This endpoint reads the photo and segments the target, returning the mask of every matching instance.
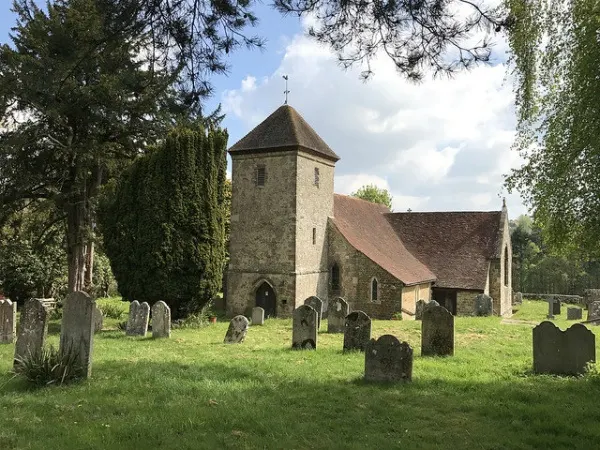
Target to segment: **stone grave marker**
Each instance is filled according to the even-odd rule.
[[[305,300],[304,305],[307,305],[312,307],[317,313],[318,317],[317,326],[317,330],[320,330],[321,321],[323,314],[323,302],[319,297],[315,296],[311,296]]]
[[[415,320],[422,320],[423,312],[426,306],[427,306],[427,302],[423,299],[419,299],[416,303],[415,314]]]
[[[171,334],[171,311],[168,305],[163,301],[159,301],[153,304],[151,311],[152,313],[152,334],[153,338],[170,338]]]
[[[265,317],[265,310],[261,307],[254,307],[252,310],[252,325],[264,325]]]
[[[319,316],[317,311],[312,306],[305,304],[295,309],[293,313],[293,321],[292,344],[292,349],[317,349],[318,324]]]
[[[103,328],[103,315],[102,310],[97,306],[99,305],[95,304],[94,309],[94,332],[96,333],[100,332]]]
[[[595,363],[595,335],[582,324],[575,324],[563,332],[551,322],[545,321],[533,328],[533,348],[534,372],[539,373],[563,375],[576,375],[583,374],[586,370],[587,363]]]
[[[238,315],[231,319],[224,341],[225,345],[226,344],[242,343],[246,336],[248,329],[249,325],[249,321],[246,317],[242,315]]]
[[[63,315],[61,324],[60,345],[59,349],[61,354],[74,352],[81,367],[81,375],[86,378],[91,377],[92,367],[93,341],[94,329],[94,314],[95,302],[87,293],[79,291],[68,294],[64,302],[63,309]]]
[[[514,295],[513,300],[513,304],[518,305],[522,304],[523,296],[521,292],[518,292]]]
[[[371,339],[371,320],[369,316],[362,311],[355,311],[346,316],[345,322],[343,346],[343,351],[349,351],[354,350],[365,351],[367,345]]]
[[[346,317],[349,312],[349,305],[342,297],[338,297],[333,300],[329,306],[328,323],[328,333],[344,333]]]
[[[559,299],[555,298],[553,301],[552,306],[552,314],[555,315],[560,315],[561,313],[561,302]]]
[[[19,324],[16,344],[15,349],[15,365],[17,364],[17,360],[32,355],[38,355],[42,350],[45,344],[48,328],[48,312],[40,299],[29,299],[23,306],[21,313],[21,318]]]
[[[554,312],[554,300],[555,299],[551,298],[548,300],[548,311],[547,318],[550,319],[554,319],[553,310]]]
[[[364,377],[366,381],[385,382],[408,382],[412,381],[413,350],[407,342],[400,342],[395,336],[389,335],[383,335],[378,340],[372,339],[368,342],[365,352],[365,373]]]
[[[588,308],[591,303],[596,301],[600,301],[600,289],[585,289],[583,295],[583,301],[586,308],[587,310]]]
[[[13,343],[16,338],[17,310],[17,304],[9,299],[0,300],[0,344],[8,344]]]
[[[597,322],[592,322],[593,325],[600,325],[600,301],[594,301],[589,304],[588,311],[587,321],[597,320],[595,321]]]
[[[567,310],[567,320],[581,320],[582,318],[582,309],[577,307],[568,307]]]
[[[126,335],[131,336],[146,336],[147,332],[150,313],[150,305],[146,302],[140,303],[135,299],[130,305],[129,313],[126,331]]]
[[[493,299],[489,295],[483,294],[478,294],[475,298],[475,306],[474,310],[475,316],[491,316],[493,313]]]
[[[422,356],[450,356],[454,355],[454,317],[447,309],[440,306],[427,307],[423,313],[422,326],[422,341],[421,352]]]

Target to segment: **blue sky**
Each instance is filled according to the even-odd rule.
[[[428,79],[417,85],[400,78],[387,58],[378,58],[373,64],[375,75],[367,84],[359,80],[360,67],[345,71],[340,68],[330,50],[317,44],[305,35],[306,23],[293,16],[283,17],[266,3],[257,3],[255,10],[261,22],[252,32],[267,39],[265,51],[241,49],[231,54],[228,61],[231,67],[228,76],[214,76],[215,96],[206,104],[209,110],[221,102],[227,115],[223,125],[229,129],[230,146],[282,104],[284,85],[281,75],[290,75],[290,104],[295,107],[341,158],[336,167],[335,190],[341,193],[350,193],[366,183],[374,183],[391,191],[395,210],[498,210],[502,199],[506,195],[510,217],[526,212],[517,193],[508,195],[503,188],[503,175],[522,163],[517,153],[511,150],[515,129],[513,86],[505,66],[507,46],[502,36],[492,36],[496,43],[491,65],[479,67],[450,79]],[[7,42],[9,29],[14,23],[9,0],[0,0],[0,42]]]

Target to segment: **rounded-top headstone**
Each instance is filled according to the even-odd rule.
[[[354,311],[347,315],[345,321],[343,348],[344,351],[351,351],[353,350],[364,351],[371,338],[371,319],[364,311]]]
[[[319,297],[315,296],[311,296],[304,301],[304,305],[306,305],[310,306],[316,311],[318,316],[317,329],[320,329],[321,320],[323,315],[323,302]]]
[[[349,312],[349,306],[347,302],[341,297],[337,297],[331,303],[329,307],[328,321],[328,325],[327,329],[328,333],[343,333],[345,328],[345,323],[346,317]]]
[[[317,349],[318,327],[318,313],[312,306],[304,304],[295,309],[293,313],[292,344],[292,349]]]
[[[16,338],[16,323],[17,305],[9,299],[0,300],[0,344],[11,344]]]
[[[152,334],[153,338],[169,338],[171,334],[171,311],[169,306],[163,301],[159,301],[153,304],[151,309],[152,315]]]
[[[249,325],[249,321],[246,317],[242,315],[238,315],[231,319],[224,341],[227,344],[242,343],[246,336],[248,329]]]
[[[264,325],[265,315],[265,310],[261,307],[254,307],[252,310],[252,325]]]
[[[395,336],[389,335],[383,335],[377,340],[371,339],[367,345],[365,352],[365,381],[394,382],[400,381],[407,382],[412,381],[413,350],[407,342],[400,342]]]
[[[425,309],[422,322],[422,334],[421,338],[422,342],[421,351],[422,356],[450,356],[454,355],[454,317],[446,308],[439,306],[433,306]]]

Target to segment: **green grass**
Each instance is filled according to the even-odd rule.
[[[578,378],[533,376],[530,324],[501,324],[501,318],[456,318],[456,356],[451,358],[420,358],[420,321],[373,321],[373,337],[389,333],[409,342],[415,350],[413,383],[402,385],[363,384],[364,354],[342,354],[342,335],[320,334],[317,351],[291,351],[291,320],[268,320],[264,327],[252,327],[242,345],[221,344],[228,325],[224,322],[196,330],[174,329],[170,341],[125,337],[123,331],[105,331],[95,337],[93,379],[74,385],[36,389],[9,375],[14,345],[0,346],[0,449],[127,449],[131,448],[194,449],[222,448],[243,449],[419,448],[484,449],[533,448],[597,448],[600,441],[600,381],[597,375]],[[513,319],[544,320],[547,303],[525,301]],[[565,329],[566,310],[556,323]],[[56,323],[49,342],[58,342]],[[117,320],[105,319],[105,326],[115,326]]]

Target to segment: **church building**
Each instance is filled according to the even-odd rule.
[[[262,306],[269,317],[287,317],[310,296],[319,296],[325,305],[339,295],[349,303],[351,310],[362,310],[374,318],[389,319],[400,313],[404,319],[414,319],[417,299],[436,300],[455,315],[473,314],[475,296],[484,292],[492,297],[495,315],[511,315],[511,268],[512,254],[506,205],[501,210],[486,212],[412,212],[392,213],[384,206],[334,193],[334,169],[340,158],[292,107],[284,104],[228,150],[232,159],[232,194],[230,240],[230,255],[225,298],[228,315],[244,314],[253,306]]]

